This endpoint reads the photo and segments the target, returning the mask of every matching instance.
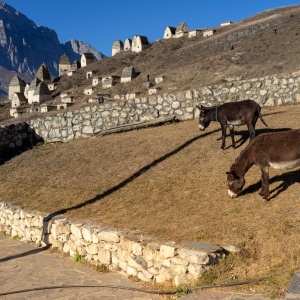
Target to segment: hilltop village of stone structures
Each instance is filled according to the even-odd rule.
[[[83,68],[96,61],[93,53],[82,53],[80,61],[75,61],[71,64],[67,55],[63,54],[60,59],[59,64],[59,77],[51,81],[51,75],[45,63],[43,63],[38,70],[35,77],[30,83],[26,83],[16,74],[11,80],[9,86],[8,100],[11,102],[10,115],[16,118],[25,113],[45,113],[52,110],[58,110],[65,109],[77,102],[74,96],[66,93],[60,93],[60,103],[56,105],[47,104],[52,100],[54,91],[57,89],[57,82],[62,75],[66,74],[71,77],[79,68]],[[97,76],[91,71],[87,71],[86,78],[91,80],[91,87],[83,90],[83,94],[91,97],[87,103],[102,103],[105,99],[100,95],[93,95],[95,86],[102,85],[102,88],[109,88],[118,83],[124,83],[129,82],[137,76],[133,66],[123,68],[121,76],[113,76],[101,77]],[[132,39],[127,38],[124,43],[120,40],[116,40],[112,46],[112,56],[124,51],[141,52],[145,50],[150,46],[146,36],[135,35]],[[169,26],[165,29],[163,39],[178,38],[185,36],[192,37],[202,34],[204,38],[214,34],[216,30],[212,29],[190,30],[185,22],[181,22],[176,28]],[[152,95],[158,92],[157,88],[151,84],[148,77],[148,81],[144,83],[144,87],[148,90],[148,94]],[[155,85],[163,81],[164,76],[162,75],[155,78]],[[221,26],[226,26],[232,24],[232,21],[221,23]],[[120,99],[120,95],[114,95],[115,99]],[[131,97],[126,95],[125,98]]]

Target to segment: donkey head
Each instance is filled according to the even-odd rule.
[[[197,104],[196,107],[200,110],[199,119],[199,129],[202,131],[206,129],[209,125],[212,120],[211,119],[210,113],[210,109],[205,107],[201,105],[200,108]]]
[[[234,170],[231,169],[229,172],[226,172],[227,176],[228,189],[228,193],[229,197],[234,198],[236,198],[242,191],[245,184],[245,180],[244,177],[240,177],[236,174]]]

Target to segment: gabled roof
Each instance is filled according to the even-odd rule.
[[[149,44],[148,39],[146,36],[139,36],[141,40],[142,44],[147,45]]]
[[[15,97],[21,102],[26,103],[27,101],[26,97],[25,97],[24,93],[15,92],[13,96],[14,97]]]
[[[40,67],[37,72],[36,77],[42,81],[46,80],[50,80],[51,82],[51,76],[49,71],[46,65],[43,63]]]
[[[177,27],[176,29],[176,33],[180,32],[184,32],[185,33],[189,32],[189,29],[186,23],[185,22],[181,22]]]
[[[83,56],[87,59],[93,59],[94,61],[95,58],[93,54],[94,53],[83,53],[82,56]]]
[[[15,75],[14,75],[10,82],[9,86],[21,86],[25,87],[26,85],[25,81],[23,81],[17,74]]]
[[[127,67],[123,68],[121,77],[131,77],[135,75],[135,70],[133,66],[129,67]]]
[[[60,59],[59,64],[65,64],[70,65],[70,61],[67,55],[65,54],[63,54]]]
[[[133,39],[135,42],[138,38],[139,40],[140,38],[141,44],[145,45],[149,45],[149,44],[148,40],[146,36],[136,35],[135,35]]]
[[[124,46],[122,41],[120,40],[115,40],[112,47],[115,48],[122,49],[123,47]]]
[[[29,88],[29,90],[35,90],[38,85],[41,81],[40,79],[36,78],[34,78],[31,82]]]
[[[173,34],[174,35],[176,31],[176,28],[175,27],[167,26],[166,30],[167,29],[169,29],[172,35]]]
[[[80,68],[81,64],[78,60],[75,60],[72,64],[72,66],[71,64],[72,69],[76,69]]]
[[[44,82],[40,82],[36,88],[34,92],[34,95],[51,95],[51,93],[48,88],[46,84]]]

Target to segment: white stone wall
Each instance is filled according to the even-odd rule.
[[[104,227],[70,221],[61,215],[53,217],[47,216],[37,212],[29,212],[17,207],[12,206],[4,202],[0,202],[0,232],[4,233],[13,237],[18,237],[25,242],[32,242],[39,246],[44,246],[50,244],[55,247],[72,256],[78,253],[87,261],[95,265],[105,264],[112,270],[121,270],[122,274],[139,277],[140,281],[162,283],[169,281],[176,285],[185,284],[191,284],[214,264],[219,262],[225,256],[225,252],[222,248],[212,245],[197,243],[192,243],[193,248],[177,244],[173,242],[162,242],[130,232],[122,232]]]

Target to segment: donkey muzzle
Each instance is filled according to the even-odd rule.
[[[228,196],[231,198],[236,198],[237,196],[237,194],[232,191],[228,189]]]

